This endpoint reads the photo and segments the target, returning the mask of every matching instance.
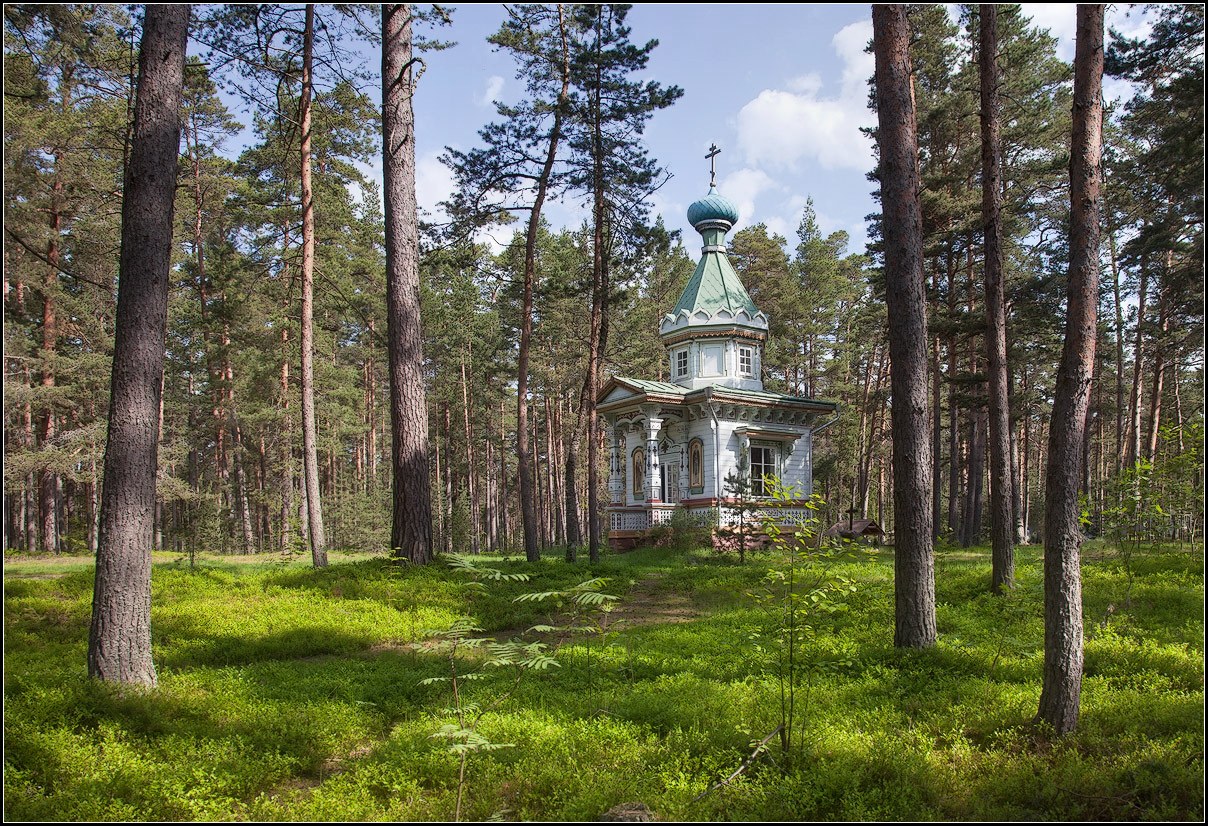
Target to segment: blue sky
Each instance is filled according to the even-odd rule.
[[[633,43],[658,39],[644,78],[682,87],[684,95],[676,104],[653,115],[645,133],[647,148],[673,177],[651,199],[654,214],[661,214],[669,228],[681,230],[688,252],[695,257],[700,241],[685,219],[688,204],[707,193],[709,177],[708,147],[715,142],[722,150],[717,160],[718,190],[737,205],[740,216],[736,230],[762,222],[793,245],[804,204],[811,197],[822,232],[845,231],[850,235],[849,252],[863,252],[866,240],[864,217],[876,209],[866,175],[873,165],[872,143],[859,129],[874,124],[875,116],[867,107],[867,80],[874,70],[873,56],[864,52],[872,32],[869,4],[635,4],[628,17]],[[431,215],[451,191],[452,175],[438,160],[447,145],[465,151],[479,144],[477,131],[497,116],[492,101],[515,102],[525,93],[508,54],[495,51],[485,39],[498,29],[506,14],[500,4],[464,4],[452,7],[453,26],[426,33],[458,44],[449,49],[424,55],[427,64],[414,101],[417,143],[417,192],[421,208]],[[1058,39],[1058,56],[1072,61],[1076,7],[1072,4],[1024,4],[1024,12]],[[1134,37],[1149,29],[1142,13],[1115,4],[1108,9],[1108,25]],[[549,203],[544,214],[555,228],[578,226],[588,215],[579,203]],[[1105,79],[1105,94],[1109,99],[1128,94],[1129,84]],[[357,46],[372,71],[380,65],[378,50]],[[226,151],[237,154],[251,134],[228,143]],[[233,97],[223,96],[246,123],[251,121]],[[364,171],[380,182],[381,160]],[[497,244],[511,235],[511,227],[491,235]],[[958,6],[947,6],[955,20]]]
[[[873,73],[873,58],[863,50],[871,36],[871,6],[859,4],[790,4],[768,5],[698,4],[636,4],[627,17],[635,44],[658,38],[646,77],[685,89],[677,104],[654,115],[645,136],[652,155],[674,176],[651,200],[669,227],[681,229],[690,254],[695,255],[699,239],[686,223],[687,205],[707,192],[709,180],[708,147],[714,142],[722,149],[717,168],[718,189],[739,207],[738,229],[761,222],[793,243],[806,197],[812,198],[822,232],[848,231],[852,253],[864,250],[864,216],[876,209],[865,176],[873,164],[871,142],[858,130],[875,122],[867,106],[867,78]],[[417,143],[417,185],[421,207],[430,210],[449,193],[452,178],[437,160],[446,145],[465,150],[477,145],[477,130],[496,116],[491,101],[515,102],[525,91],[507,54],[494,51],[485,38],[497,30],[505,14],[498,4],[455,5],[452,25],[436,35],[458,42],[454,48],[426,55],[427,67],[415,99]],[[1075,8],[1072,4],[1025,4],[1025,12],[1057,38],[1060,57],[1073,60]],[[574,204],[553,204],[546,213],[553,226],[577,225],[586,214]],[[1135,33],[1140,25],[1135,12],[1126,20],[1124,7],[1111,7],[1108,24]],[[1109,98],[1122,91],[1108,87]]]

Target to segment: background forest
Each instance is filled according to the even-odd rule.
[[[668,230],[647,204],[665,170],[640,147],[641,130],[680,90],[634,80],[653,44],[630,44],[622,7],[604,25],[593,7],[569,7],[563,46],[600,72],[568,72],[565,139],[552,150],[549,197],[590,200],[593,214],[581,227],[538,226],[531,294],[525,297],[526,231],[533,198],[520,183],[510,192],[529,209],[480,199],[484,158],[510,150],[529,161],[557,102],[557,85],[534,57],[555,28],[549,7],[521,7],[495,37],[528,82],[529,100],[499,112],[481,134],[485,148],[446,156],[460,187],[448,206],[451,223],[427,225],[421,242],[423,341],[436,550],[514,550],[522,547],[522,502],[534,506],[539,548],[562,547],[588,536],[588,451],[582,442],[595,388],[610,374],[667,378],[656,322],[674,302],[694,265],[696,240]],[[159,461],[156,544],[167,550],[301,553],[306,546],[299,375],[302,221],[298,162],[302,48],[300,8],[262,6],[286,31],[260,64],[231,56],[256,53],[256,28],[237,7],[197,7],[191,36],[209,56],[187,67]],[[123,170],[128,153],[139,22],[123,6],[4,6],[4,547],[67,553],[95,553],[113,335]],[[1084,450],[1085,529],[1187,541],[1203,532],[1203,6],[1159,6],[1147,41],[1108,37],[1107,71],[1137,90],[1105,125],[1105,216],[1097,359]],[[314,321],[318,480],[327,543],[333,548],[386,549],[390,544],[391,508],[383,220],[379,182],[365,178],[364,162],[380,153],[380,113],[367,92],[381,81],[348,47],[375,29],[370,8],[316,8],[313,125],[315,281]],[[975,545],[987,537],[987,393],[978,111],[977,6],[963,7],[958,25],[939,4],[910,8],[923,194],[937,532],[954,544]],[[829,525],[853,506],[893,531],[887,329],[876,214],[867,250],[852,250],[845,232],[822,233],[811,201],[792,240],[756,224],[732,235],[729,257],[772,326],[764,357],[768,389],[839,401],[845,416],[816,443],[815,482]],[[1015,5],[1000,9],[1004,246],[1015,541],[1029,543],[1041,530],[1047,426],[1061,344],[1068,231],[1071,68]],[[489,245],[480,230],[509,210],[523,219]],[[531,455],[534,496],[520,497],[518,454]],[[225,147],[247,119],[255,139],[236,156]],[[245,111],[231,112],[217,93],[220,85],[239,92]],[[517,386],[527,395],[526,427],[518,428]],[[456,15],[431,37],[457,37]]]

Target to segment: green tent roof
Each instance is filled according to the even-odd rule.
[[[751,317],[759,312],[724,252],[710,250],[704,253],[672,313],[677,316],[684,309],[690,314],[702,309],[711,316],[724,309],[735,315],[740,310],[746,310]]]

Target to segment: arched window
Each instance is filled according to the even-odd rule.
[[[703,493],[704,484],[703,475],[703,443],[701,439],[695,438],[690,441],[688,449],[689,487],[693,493]]]
[[[644,498],[644,488],[646,465],[646,454],[644,448],[638,447],[632,452],[632,493],[635,498]]]

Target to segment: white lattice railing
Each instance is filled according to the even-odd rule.
[[[643,531],[650,527],[646,511],[609,511],[609,526],[611,531]]]
[[[770,519],[777,524],[785,526],[801,527],[816,521],[816,515],[808,508],[777,507],[779,508],[762,508],[751,513],[746,518],[750,521],[762,523],[766,519]],[[743,514],[738,509],[723,507],[718,510],[717,525],[725,527],[731,527],[739,525],[743,519]]]
[[[652,526],[668,524],[671,522],[673,514],[678,510],[678,506],[669,506],[657,507],[651,508],[650,517],[650,521]]]

